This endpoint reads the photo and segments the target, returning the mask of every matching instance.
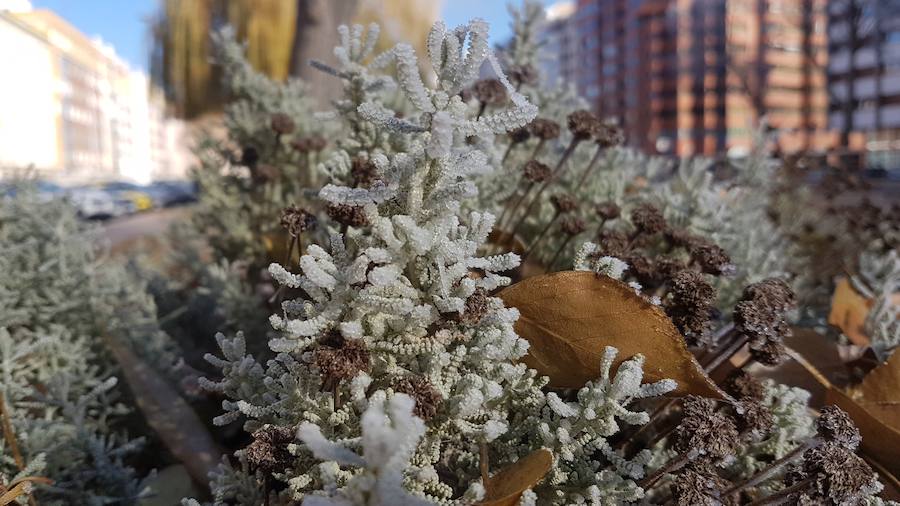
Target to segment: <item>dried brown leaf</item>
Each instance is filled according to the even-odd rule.
[[[542,448],[535,451],[503,469],[490,478],[486,486],[485,499],[478,506],[514,506],[519,503],[522,493],[536,485],[546,474],[552,466],[553,459],[551,451]]]
[[[869,339],[864,330],[864,326],[871,302],[855,290],[847,278],[843,278],[837,284],[832,299],[831,309],[828,319],[828,323],[837,327],[856,345],[865,346],[869,345]]]
[[[148,423],[156,432],[169,451],[185,466],[193,479],[198,483],[208,483],[207,475],[217,467],[223,453],[211,436],[197,414],[175,389],[152,368],[135,355],[131,350],[108,335],[106,341],[108,347],[120,366],[121,373],[134,396],[136,402]]]
[[[678,382],[675,394],[691,394],[717,398],[728,398],[702,369],[687,348],[683,338],[662,310],[635,293],[633,289],[620,281],[586,272],[565,271],[533,277],[504,289],[498,295],[508,306],[517,308],[521,315],[515,326],[516,332],[530,343],[529,352],[524,359],[525,363],[550,379],[550,387],[578,388],[599,376],[601,359],[605,346],[612,346],[620,350],[613,367],[640,353],[645,356],[644,375],[647,382],[669,378]]]
[[[853,396],[866,402],[881,403],[900,403],[900,353],[895,352],[884,362],[868,373],[860,384],[853,389]]]

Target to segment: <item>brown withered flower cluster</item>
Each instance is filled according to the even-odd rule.
[[[532,183],[539,183],[548,180],[552,173],[552,168],[534,159],[527,161],[523,168],[523,175],[526,180]]]
[[[370,365],[370,354],[363,340],[359,339],[344,339],[339,334],[331,333],[327,341],[323,341],[322,345],[316,348],[314,352],[314,364],[319,370],[323,381],[323,385],[326,390],[330,390],[341,382],[352,378],[360,372],[368,372]]]
[[[674,433],[674,449],[682,453],[689,452],[695,450],[699,452],[703,459],[719,460],[732,454],[739,441],[739,435],[735,422],[732,417],[717,408],[716,401],[706,398],[691,395],[683,398],[682,411],[682,418]]]
[[[564,214],[570,213],[574,211],[578,208],[577,200],[569,194],[561,193],[550,196],[550,201],[557,213]]]
[[[571,113],[567,116],[567,121],[568,127],[573,136],[577,140],[585,140],[594,136],[596,131],[599,129],[600,121],[593,113],[587,110],[578,110]]]
[[[608,121],[600,121],[594,133],[595,140],[600,147],[605,149],[623,144],[625,140],[623,130],[617,125]]]
[[[676,474],[671,486],[672,498],[676,506],[728,506],[737,504],[737,501],[729,497],[722,497],[721,493],[732,484],[717,474],[716,468],[707,461],[691,462]]]
[[[282,113],[276,113],[270,116],[270,126],[274,132],[280,135],[285,135],[293,133],[296,127],[295,123],[289,115]]]
[[[326,139],[319,135],[313,135],[304,137],[293,140],[290,145],[297,151],[301,153],[306,153],[322,151],[328,144]]]
[[[528,141],[531,136],[531,133],[527,127],[520,127],[510,131],[507,135],[508,135],[512,143],[517,144]]]
[[[365,226],[370,223],[363,207],[346,204],[329,204],[326,209],[328,216],[337,222],[343,225],[357,227]]]
[[[784,353],[783,339],[791,335],[791,330],[785,318],[787,312],[796,305],[794,293],[784,281],[776,278],[771,278],[749,285],[745,289],[740,300],[734,307],[734,319],[736,328],[749,339],[749,347],[752,358],[764,365],[775,365],[780,362]]]
[[[351,167],[350,174],[352,178],[354,187],[363,188],[370,188],[374,183],[380,179],[377,168],[374,163],[369,158],[359,157],[355,157],[351,163]]]
[[[409,395],[415,402],[413,414],[425,420],[429,420],[436,414],[441,402],[443,398],[439,391],[425,378],[421,376],[407,376],[400,379],[393,384],[393,389],[395,392],[402,393]]]
[[[552,120],[538,117],[533,120],[527,127],[531,134],[541,140],[552,140],[558,138],[561,130],[559,124]]]
[[[283,210],[280,219],[281,226],[286,229],[291,236],[298,237],[301,233],[315,229],[317,225],[317,217],[304,208],[292,204]]]
[[[618,218],[621,213],[621,209],[615,202],[609,201],[605,201],[595,205],[595,212],[603,221],[612,220]]]
[[[539,73],[533,66],[526,64],[521,65],[514,65],[506,72],[511,81],[519,85],[525,84],[530,85],[536,83],[539,78]]]
[[[265,425],[253,433],[253,441],[243,450],[248,463],[254,468],[269,473],[285,469],[289,465],[293,458],[287,448],[295,439],[295,428],[273,425]]]
[[[642,203],[635,208],[631,214],[631,220],[637,232],[641,234],[652,235],[665,231],[667,228],[667,223],[661,211],[654,205],[647,203]]]
[[[507,101],[508,97],[507,91],[504,85],[497,79],[483,79],[476,82],[473,86],[472,91],[475,98],[481,103],[494,105],[501,104]]]
[[[705,278],[702,273],[691,269],[683,269],[673,276],[669,285],[670,298],[666,300],[665,307],[667,315],[671,318],[674,324],[685,337],[689,345],[695,346],[712,344],[708,338],[709,322],[714,310],[716,295],[716,290]]]

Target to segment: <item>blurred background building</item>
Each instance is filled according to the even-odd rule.
[[[181,121],[166,117],[164,98],[151,92],[147,75],[131,68],[117,56],[113,48],[99,40],[89,38],[50,10],[29,10],[25,4],[23,11],[0,11],[0,60],[11,76],[0,81],[0,167],[20,169],[31,166],[44,177],[63,183],[110,180],[122,178],[140,182],[183,176],[190,161],[184,127]]]

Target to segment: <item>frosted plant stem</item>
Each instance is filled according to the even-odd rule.
[[[489,460],[487,444],[485,442],[481,442],[479,446],[479,466],[482,479],[483,485],[486,491],[488,489],[489,475]]]
[[[5,396],[0,391],[0,423],[2,423],[2,430],[4,439],[9,447],[16,465],[21,472],[25,466],[23,457],[19,449],[17,441],[10,421],[11,419],[6,405]]]
[[[556,221],[561,213],[557,211],[549,222],[545,226],[541,231],[537,237],[527,249],[524,254],[522,258],[527,258],[537,247],[543,239],[552,226]]]
[[[584,170],[579,178],[577,187],[582,187],[595,168],[596,164],[605,152],[604,148],[598,145],[597,149],[589,163]]]
[[[536,183],[531,182],[526,188],[524,192],[521,196],[511,208],[507,207],[504,211],[497,223],[499,227],[503,228],[506,223],[503,222],[504,218],[507,217],[507,210],[509,210],[508,217],[509,220],[512,220],[516,214],[516,213],[526,199]],[[510,236],[514,236],[514,233],[510,232]]]
[[[532,159],[536,159],[543,147],[545,143],[545,140],[541,139],[537,144],[534,149],[530,158]]]

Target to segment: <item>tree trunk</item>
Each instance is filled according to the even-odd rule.
[[[349,24],[356,11],[358,0],[297,0],[297,20],[291,55],[290,75],[303,79],[310,87],[309,92],[311,97],[318,101],[320,106],[327,104],[329,100],[337,97],[341,88],[334,83],[335,78],[312,68],[308,63],[311,59],[319,59],[329,63],[333,61],[332,51],[339,41],[337,27],[342,24]]]

